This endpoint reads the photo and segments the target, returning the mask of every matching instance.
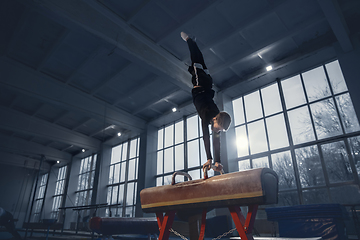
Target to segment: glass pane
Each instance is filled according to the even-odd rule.
[[[184,168],[184,144],[180,144],[180,145],[175,146],[175,171],[183,170]]]
[[[350,165],[347,153],[346,152],[345,145],[343,141],[338,141],[340,142],[336,142],[322,145],[321,147],[323,154],[328,175],[330,183],[344,182],[353,180],[353,174]]]
[[[110,206],[111,202],[111,197],[112,191],[112,187],[108,187],[107,198],[107,202]]]
[[[261,120],[250,124],[248,124],[249,140],[250,150],[251,154],[254,154],[266,151],[268,150],[268,146],[266,138],[264,123],[264,120]]]
[[[156,186],[162,186],[162,183],[163,177],[160,177],[156,178]]]
[[[88,171],[88,158],[85,158],[84,161],[83,169],[82,173],[84,173]]]
[[[330,201],[327,189],[314,189],[310,190],[304,190],[302,196],[303,194],[304,203],[307,204],[319,204],[330,203]]]
[[[199,169],[195,169],[197,170],[188,171],[188,173],[192,178],[194,180],[199,179],[201,178],[200,171]]]
[[[246,132],[246,126],[245,125],[235,128],[236,141],[237,151],[237,155],[238,157],[247,156],[249,153],[249,147],[248,140]]]
[[[199,161],[199,144],[198,139],[195,140],[187,143],[188,164],[188,168],[199,166],[200,162]]]
[[[111,204],[117,204],[118,190],[118,186],[114,186],[113,189],[112,195],[112,199]]]
[[[278,206],[291,206],[298,205],[300,204],[299,200],[299,196],[297,192],[293,191],[289,192],[279,192],[278,197]]]
[[[266,116],[282,111],[282,107],[279,93],[278,84],[276,83],[262,89],[261,90],[262,101],[264,106],[264,110],[265,116]]]
[[[128,180],[134,180],[135,178],[135,166],[136,160],[134,159],[132,160],[130,160],[129,163],[128,178]]]
[[[246,116],[246,120],[247,122],[263,117],[262,109],[261,104],[259,91],[257,91],[250,94],[244,96],[245,110]]]
[[[157,174],[162,174],[163,172],[163,151],[158,151],[157,154]]]
[[[314,132],[309,113],[307,105],[303,107],[299,108],[288,112],[288,115],[291,133],[292,135],[292,139],[294,144],[298,144],[307,142],[315,140],[315,137]]]
[[[164,173],[166,173],[174,171],[174,164],[173,147],[171,147],[169,148],[164,150]]]
[[[126,169],[126,162],[122,162],[121,165],[121,171],[120,178],[120,182],[124,182],[125,181],[126,173],[125,175]]]
[[[134,182],[130,182],[132,183],[128,183],[127,188],[127,196],[126,205],[133,205],[134,203]]]
[[[158,139],[157,150],[162,149],[163,147],[163,135],[164,131],[165,130],[161,129],[159,130],[158,131]]]
[[[264,157],[260,158],[252,159],[252,167],[253,169],[260,168],[269,168],[269,164],[268,157]]]
[[[238,162],[239,171],[250,169],[251,169],[250,165],[250,161],[248,158],[247,160],[243,160]]]
[[[93,156],[92,165],[91,170],[95,170],[96,166],[97,154],[96,154],[94,155]]]
[[[325,181],[321,163],[319,155],[317,145],[307,147],[298,149],[295,150],[296,159],[299,171],[300,180],[302,187],[306,187],[319,186],[325,185]]]
[[[125,217],[133,217],[133,208],[135,207],[126,207],[125,213]]]
[[[114,183],[118,183],[119,182],[120,170],[120,164],[116,164],[114,170]]]
[[[84,159],[82,159],[80,165],[80,169],[79,173],[80,175],[83,171],[84,163]]]
[[[358,175],[360,175],[360,136],[356,136],[358,137],[349,138],[348,140],[350,147],[353,161],[355,165]]]
[[[270,150],[278,149],[280,148],[289,146],[288,137],[283,114],[282,113],[277,115],[276,115],[269,118],[266,118],[266,122],[267,128],[270,147]]]
[[[243,104],[243,98],[241,97],[232,101],[234,117],[234,125],[237,126],[237,125],[245,123],[244,113]]]
[[[329,137],[336,136],[342,134],[342,131],[339,119],[335,107],[334,102],[332,98],[330,98],[310,105],[310,107],[313,119],[316,132],[318,139],[323,139]]]
[[[62,167],[64,168],[62,179],[65,179],[66,178],[67,166]]]
[[[196,115],[189,118],[187,118],[187,140],[190,140],[195,138],[198,137],[198,116]]]
[[[292,160],[290,153],[290,151],[285,151],[287,152],[283,152],[271,155],[273,170],[277,173],[279,180],[279,188],[280,190],[285,189],[291,189],[296,188],[296,185],[294,171]]]
[[[91,175],[90,186],[89,188],[93,188],[94,179],[95,173],[95,171],[92,171],[90,175]]]
[[[137,139],[132,139],[134,140],[131,140],[130,144],[130,148],[129,159],[134,158],[137,156]]]
[[[346,84],[345,80],[342,73],[341,69],[339,65],[338,60],[337,60],[325,65],[330,81],[334,95],[335,94],[348,90]]]
[[[138,156],[135,160],[135,179],[138,179],[138,171],[139,163],[139,159]]]
[[[174,125],[170,125],[165,128],[165,137],[164,146],[165,148],[170,146],[174,144]]]
[[[59,168],[58,171],[57,180],[60,180],[62,177],[63,168]]]
[[[305,95],[303,89],[302,83],[301,82],[300,75],[297,75],[293,77],[282,81],[281,80],[281,85],[282,87],[285,100],[286,108],[289,109],[300,105],[306,103]]]
[[[343,124],[346,133],[354,132],[360,130],[359,122],[357,117],[349,94],[347,93],[336,97],[336,101],[339,111],[341,120]]]
[[[302,74],[305,87],[307,95],[309,102],[310,102],[330,96],[331,94],[327,79],[324,70],[323,66],[320,66],[320,67],[313,69]]]
[[[123,145],[122,157],[122,161],[123,161],[127,160],[128,156],[127,157],[128,148],[128,144],[126,141]]]
[[[121,149],[122,145],[117,146],[112,148],[111,159],[111,164],[115,163],[120,161],[121,151]]]
[[[119,196],[118,203],[120,204],[124,204],[124,198],[123,200],[124,196],[124,184],[120,184],[122,185],[119,185]]]
[[[172,175],[168,175],[164,176],[164,185],[171,185],[172,179]]]
[[[114,166],[112,165],[110,166],[109,175],[109,184],[112,184],[113,182],[113,176]]]
[[[184,125],[183,121],[182,121],[175,123],[175,144],[181,143],[184,142]]]
[[[122,217],[123,208],[122,207],[118,207],[116,208],[112,208],[114,209],[113,212],[115,213],[115,217]]]

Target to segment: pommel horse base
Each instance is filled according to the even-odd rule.
[[[156,213],[157,220],[160,232],[159,240],[167,240],[170,235],[170,230],[172,226],[176,212],[184,210],[188,211],[202,209],[202,222],[199,236],[199,240],[204,239],[207,208],[221,208],[228,207],[238,232],[242,240],[253,240],[252,232],[257,211],[258,205],[271,204],[277,203],[278,191],[278,179],[277,175],[272,169],[266,168],[259,168],[250,170],[225,174],[216,176],[209,178],[190,181],[175,184],[143,189],[140,193],[142,209],[147,213]],[[241,212],[240,206],[248,206],[248,211],[246,219]]]

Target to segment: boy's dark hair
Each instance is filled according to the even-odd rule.
[[[220,112],[217,116],[217,121],[220,126],[225,130],[223,131],[227,131],[228,130],[231,123],[231,116],[226,112]]]

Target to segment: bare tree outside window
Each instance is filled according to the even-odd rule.
[[[338,61],[336,60],[262,88],[249,94],[241,96],[233,100],[235,133],[238,165],[240,170],[261,167],[271,167],[277,172],[279,179],[279,205],[288,205],[337,202],[342,203],[355,203],[360,197],[356,174],[360,175],[360,126]],[[341,197],[335,194],[341,189]]]

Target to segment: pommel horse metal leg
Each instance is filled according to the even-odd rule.
[[[241,210],[239,206],[235,206],[229,207],[230,212],[235,225],[240,237],[241,237],[241,240],[253,240],[252,232],[254,225],[256,215],[258,207],[258,205],[251,205],[249,206],[248,207],[248,211],[246,219],[245,218],[241,212]]]
[[[174,220],[176,211],[167,211],[164,217],[162,212],[158,212],[156,213],[157,219],[158,224],[160,233],[159,236],[159,240],[165,240],[169,239],[170,231],[171,228]]]
[[[172,226],[175,216],[176,211],[167,211],[164,216],[162,212],[158,212],[156,213],[160,234],[158,239],[161,240],[168,240],[170,235],[170,230]],[[202,214],[201,227],[199,236],[199,240],[203,240],[204,239],[206,223],[206,214],[207,212],[206,208],[204,208]]]

